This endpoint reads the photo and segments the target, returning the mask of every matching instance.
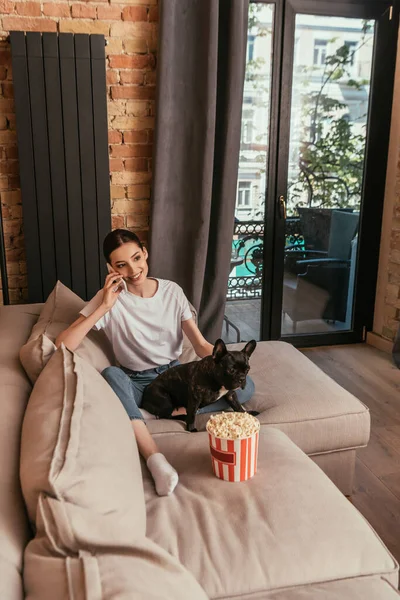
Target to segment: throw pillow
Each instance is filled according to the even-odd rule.
[[[136,532],[145,533],[145,507],[143,495],[141,468],[136,443],[129,420],[120,401],[103,377],[88,363],[62,345],[53,355],[39,377],[33,389],[26,411],[22,428],[20,476],[22,490],[31,523],[35,525],[38,497],[42,493],[101,514],[130,515],[129,524],[135,523]]]
[[[78,540],[71,531],[66,516],[70,509],[82,511],[81,521],[82,525],[91,517],[84,513],[89,512],[53,499],[41,497],[38,506],[38,519],[39,527],[35,539],[30,542],[25,550],[24,569],[24,584],[26,596],[29,600],[80,599],[100,599],[105,600],[138,598],[172,600],[207,600],[207,596],[193,576],[179,561],[155,543],[143,535],[134,537],[128,542],[115,544],[115,532],[108,531],[109,539],[101,547],[95,542],[96,534],[102,534],[103,528],[102,517],[98,517],[97,522],[91,524],[91,538],[87,540]]]
[[[21,348],[20,355],[21,362],[30,380],[34,383],[56,348],[54,343],[58,335],[76,320],[79,316],[79,312],[86,304],[83,300],[68,288],[58,281],[46,302],[26,344]],[[76,350],[76,354],[89,362],[100,372],[108,366],[115,363],[112,348],[104,333],[92,330],[87,335]]]

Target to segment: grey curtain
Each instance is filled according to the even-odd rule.
[[[212,344],[221,334],[230,264],[240,140],[242,99],[246,56],[248,0],[162,0],[161,4],[153,185],[150,236],[150,273],[155,276],[176,281],[199,312],[200,329]]]

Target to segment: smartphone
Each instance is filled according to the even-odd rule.
[[[121,280],[120,280],[119,284],[115,289],[114,287],[114,291],[117,291],[118,287],[122,287],[124,291],[127,291],[127,285],[124,279],[123,279]],[[109,273],[114,273],[115,271],[109,263],[107,263],[107,269]]]

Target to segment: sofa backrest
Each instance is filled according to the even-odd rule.
[[[22,600],[24,596],[22,581],[22,567],[24,550],[32,535],[21,491],[19,472],[21,431],[26,407],[32,390],[32,386],[21,364],[19,357],[20,349],[27,341],[44,305],[40,303],[35,304],[0,306],[0,405],[1,411],[0,430],[0,600]],[[185,335],[185,340],[182,360],[186,362],[197,358]],[[193,316],[196,320],[196,311],[192,308]]]
[[[31,535],[19,482],[19,460],[21,429],[25,410],[31,391],[31,385],[20,363],[19,350],[26,341],[41,311],[42,304],[29,305],[0,306],[0,408],[1,412],[0,427],[0,599],[5,600],[22,600],[24,596],[21,577],[23,554],[26,545]]]

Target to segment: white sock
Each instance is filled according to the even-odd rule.
[[[158,495],[163,496],[171,494],[177,485],[179,479],[178,474],[174,468],[169,463],[162,453],[154,453],[147,459],[147,465],[153,477],[156,489]]]

